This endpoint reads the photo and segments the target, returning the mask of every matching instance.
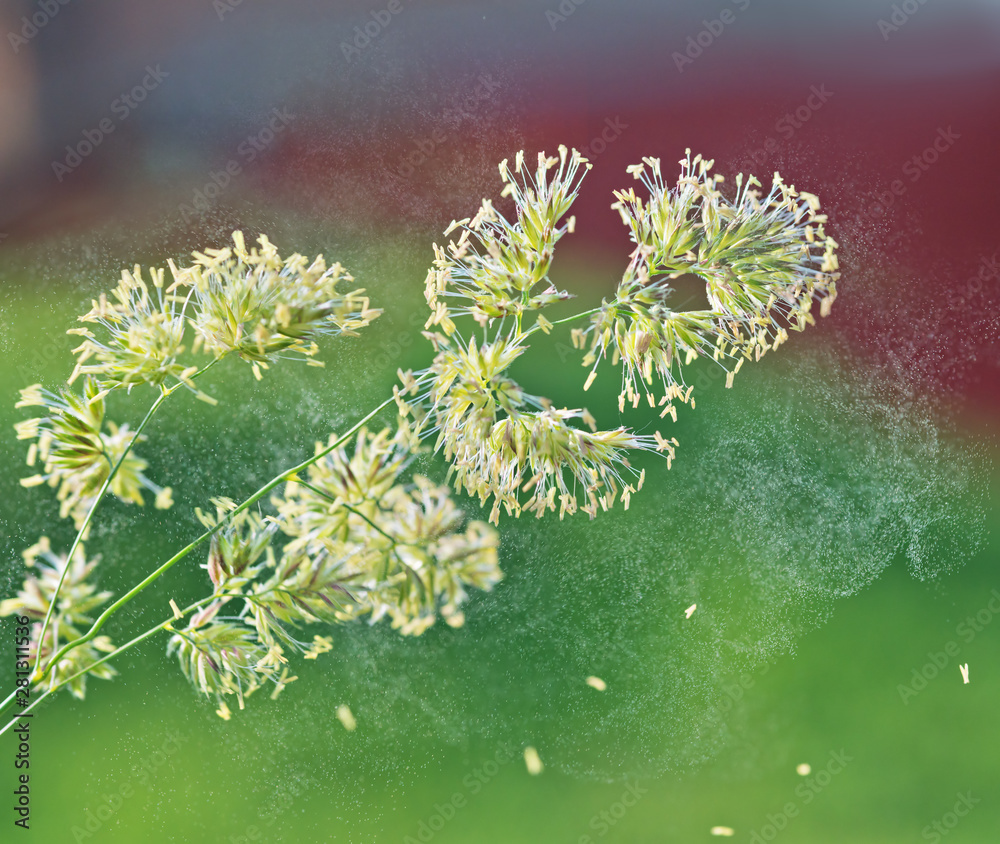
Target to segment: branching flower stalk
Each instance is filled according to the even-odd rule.
[[[38,437],[40,443],[30,446],[28,464],[34,465],[36,453],[41,453],[47,473],[22,480],[22,486],[34,486],[47,480],[50,486],[59,485],[59,497],[62,502],[60,516],[72,515],[77,532],[67,554],[67,559],[72,559],[88,534],[95,511],[109,488],[122,501],[143,504],[142,487],[155,492],[157,509],[168,509],[172,504],[172,490],[168,487],[160,487],[141,474],[148,464],[130,452],[135,443],[143,439],[143,430],[162,404],[180,384],[167,388],[160,386],[160,392],[133,435],[128,436],[128,425],[118,427],[109,422],[111,437],[102,432],[104,402],[96,381],[88,376],[82,398],[65,390],[59,396],[44,391],[37,385],[22,391],[17,407],[41,405],[51,410],[49,416],[20,423],[17,428],[19,438]],[[42,622],[38,639],[44,639],[68,569],[64,568],[54,591],[49,609]],[[202,375],[219,360],[221,356],[189,376],[187,383]],[[42,651],[38,648],[33,671],[38,680]]]
[[[283,261],[265,236],[260,239],[261,249],[247,250],[241,232],[234,233],[234,248],[196,253],[194,265],[179,270],[171,261],[172,285],[165,289],[164,270],[150,269],[155,295],[151,294],[139,267],[124,272],[110,304],[104,293],[79,321],[101,326],[101,336],[86,327],[69,331],[84,337],[70,383],[83,373],[86,382],[81,396],[63,388],[57,396],[36,385],[23,390],[18,406],[43,406],[49,414],[17,425],[18,438],[39,440],[29,448],[28,463],[32,466],[38,453],[45,462],[45,473],[21,481],[27,487],[45,482],[60,488],[61,516],[72,515],[78,532],[69,552],[70,558],[86,535],[98,504],[109,487],[119,500],[142,504],[141,486],[155,491],[157,508],[171,507],[171,489],[158,487],[141,473],[147,463],[129,453],[145,427],[164,401],[181,386],[194,390],[194,380],[231,352],[251,361],[257,378],[268,360],[294,353],[310,359],[317,350],[313,337],[356,331],[381,313],[369,308],[363,289],[340,295],[337,283],[352,280],[338,263],[328,269],[321,256],[310,264],[297,254]],[[110,434],[103,433],[104,397],[113,390],[145,383],[158,388],[159,394],[133,437],[109,422]],[[195,335],[191,347],[202,346],[213,358],[200,368],[183,360],[187,333]],[[39,636],[45,637],[51,613],[43,621]],[[34,674],[38,676],[42,650],[38,651]],[[215,401],[199,391],[198,398]]]
[[[230,718],[229,697],[239,704],[267,683],[275,696],[291,682],[290,653],[313,659],[333,648],[332,637],[299,633],[304,626],[386,618],[403,635],[420,635],[439,618],[461,627],[470,589],[490,590],[501,580],[495,528],[463,515],[446,488],[408,470],[427,442],[448,461],[452,486],[491,505],[488,516],[586,512],[591,518],[640,491],[646,474],[630,464],[629,452],[651,452],[672,460],[678,442],[659,433],[640,434],[624,426],[602,430],[585,408],[565,408],[526,390],[508,374],[513,363],[529,352],[531,335],[564,323],[587,321],[571,331],[592,383],[602,361],[623,365],[619,412],[642,399],[676,420],[675,402],[695,404],[683,370],[702,356],[727,370],[727,388],[746,360],[756,360],[811,323],[814,301],[826,316],[836,295],[836,243],[825,234],[817,198],[784,184],[776,172],[767,196],[756,179],[737,177],[735,196],[724,195],[710,162],[688,152],[675,186],[666,186],[658,158],[628,169],[646,192],[617,191],[614,204],[636,245],[614,296],[596,308],[551,322],[542,311],[572,297],[548,278],[556,243],[576,228],[570,210],[590,165],[579,153],[560,147],[558,157],[540,155],[532,171],[518,152],[513,168],[501,162],[502,196],[513,201],[510,220],[485,199],[476,216],[452,223],[445,234],[459,233],[444,247],[436,246],[424,293],[430,310],[425,332],[435,356],[424,370],[402,372],[394,395],[297,465],[274,476],[241,504],[216,498],[213,514],[198,513],[207,530],[92,619],[89,613],[112,597],[86,582],[97,567],[81,546],[104,492],[139,505],[148,489],[160,507],[171,506],[171,491],[151,481],[133,447],[164,400],[182,387],[211,402],[193,381],[230,353],[250,364],[255,377],[285,357],[315,361],[319,338],[360,331],[378,315],[361,291],[341,292],[337,284],[353,280],[340,266],[295,255],[283,260],[265,236],[249,251],[238,231],[230,248],[195,253],[191,266],[149,271],[152,290],[137,268],[86,314],[72,382],[82,376],[83,390],[27,388],[19,405],[44,407],[45,415],[18,425],[18,437],[31,440],[28,464],[41,460],[44,470],[24,483],[56,487],[63,517],[73,518],[78,533],[67,556],[56,556],[45,538],[25,554],[30,572],[19,595],[0,604],[0,613],[31,616],[39,702],[64,686],[82,698],[87,674],[110,680],[111,658],[162,630],[190,682]],[[206,541],[210,594],[157,625],[117,648],[99,632],[112,615]],[[136,432],[104,421],[106,396],[145,384],[159,392]],[[691,273],[704,279],[709,308],[696,311],[673,310],[671,280]],[[393,404],[400,414],[396,425],[374,431],[366,426]]]

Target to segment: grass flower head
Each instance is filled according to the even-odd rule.
[[[195,252],[193,265],[183,268],[170,264],[174,279],[171,291],[186,292],[193,300],[192,324],[197,336],[196,344],[218,357],[231,352],[252,363],[256,375],[271,362],[283,357],[312,358],[318,350],[317,338],[355,333],[382,313],[371,308],[362,288],[343,292],[338,285],[354,281],[338,262],[328,267],[321,255],[311,261],[297,253],[283,259],[265,235],[258,237],[259,248],[247,249],[241,231],[233,234],[234,247]]]
[[[673,400],[691,401],[691,388],[686,386],[682,369],[699,357],[710,357],[728,371],[727,387],[745,360],[756,360],[788,339],[787,329],[800,331],[813,322],[812,305],[818,300],[822,316],[828,314],[836,295],[837,268],[836,242],[824,233],[825,216],[818,213],[820,201],[813,195],[787,186],[776,172],[768,195],[762,196],[757,179],[737,176],[735,197],[729,200],[718,188],[724,177],[710,173],[714,163],[688,151],[675,187],[665,185],[659,159],[647,158],[628,170],[648,191],[645,199],[632,190],[615,192],[615,205],[637,246],[614,299],[599,310],[588,328],[573,333],[578,346],[590,348],[583,364],[592,367],[591,382],[601,359],[610,356],[623,364],[623,386],[620,402],[636,405],[643,393],[654,404],[652,386],[657,378],[664,389],[658,403],[670,414]],[[704,281],[710,308],[697,311],[675,311],[671,306],[673,279],[693,273]]]
[[[22,615],[32,620],[29,659],[34,660],[40,655],[43,663],[50,659],[62,645],[80,638],[93,620],[90,612],[108,601],[112,593],[99,590],[89,581],[99,561],[98,557],[87,559],[83,545],[78,545],[72,558],[54,553],[48,537],[44,537],[23,553],[29,572],[17,596],[0,602],[0,616]],[[47,684],[51,689],[69,679],[68,688],[75,697],[84,699],[87,675],[110,680],[118,673],[108,663],[94,664],[115,649],[108,636],[98,636],[64,654],[49,674]],[[53,619],[41,637],[42,622],[55,600]],[[62,577],[64,581],[57,595],[57,587]],[[68,679],[81,672],[80,677]]]
[[[71,517],[79,530],[113,467],[119,466],[110,484],[110,491],[121,501],[143,505],[143,490],[154,493],[156,508],[165,509],[172,505],[171,490],[157,485],[144,474],[148,464],[130,449],[136,438],[127,425],[118,426],[105,420],[104,394],[95,378],[87,375],[81,395],[65,387],[54,393],[36,385],[23,389],[17,407],[43,407],[45,415],[18,423],[16,427],[18,438],[36,440],[29,449],[27,462],[30,467],[41,461],[42,472],[21,480],[23,486],[48,485],[57,489],[61,518]]]

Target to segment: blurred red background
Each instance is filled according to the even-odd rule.
[[[255,208],[325,221],[348,236],[436,238],[451,219],[473,213],[481,197],[497,194],[497,162],[521,149],[553,151],[560,142],[587,149],[595,165],[576,208],[579,231],[560,250],[609,267],[628,251],[627,236],[610,206],[612,189],[630,184],[624,168],[648,154],[672,163],[689,147],[715,160],[718,173],[753,172],[766,182],[772,171],[820,196],[841,249],[842,296],[824,330],[910,380],[914,398],[959,399],[971,422],[991,419],[1000,396],[998,313],[1000,89],[1000,4],[967,0],[823,4],[752,0],[705,2],[344,2],[181,0],[170,3],[9,3],[0,14],[0,129],[1,249],[17,249],[60,235],[113,231],[142,253],[184,251],[222,240]]]

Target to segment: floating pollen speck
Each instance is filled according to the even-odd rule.
[[[715,826],[710,831],[710,835],[717,836],[731,837],[736,833],[732,828],[724,826]]]
[[[535,776],[541,774],[544,768],[543,764],[536,749],[532,746],[527,746],[524,751],[524,758],[527,770],[530,775]]]
[[[358,725],[350,709],[347,705],[340,705],[335,712],[338,719],[347,731],[354,731]]]
[[[591,676],[586,679],[586,683],[593,688],[599,691],[605,691],[607,687],[606,681],[596,676]]]
[[[963,680],[964,684],[968,684],[970,682],[969,677],[969,667],[968,663],[959,666],[960,670]]]
[[[796,768],[796,773],[801,776],[808,776],[811,772],[811,765],[807,763],[801,763]]]
[[[690,619],[697,608],[697,604],[693,604],[685,610],[685,618]]]

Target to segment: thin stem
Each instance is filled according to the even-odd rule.
[[[251,506],[280,484],[292,479],[295,475],[339,447],[358,431],[362,426],[395,401],[395,396],[383,402],[361,419],[336,441],[301,463],[275,476],[234,509],[230,511],[213,527],[205,532],[168,560],[105,610],[96,620],[88,632],[81,637],[66,644],[51,658],[45,670],[33,677],[37,683],[43,679],[52,667],[69,651],[93,639],[109,618],[179,561],[212,536],[230,520]]]
[[[344,502],[340,502],[343,507],[363,520],[377,532],[390,541],[391,545],[394,547],[400,543],[393,537],[383,529],[377,525],[363,513],[351,505]]]
[[[599,306],[576,314],[550,323],[553,326],[576,321],[591,315],[600,311],[603,306]],[[537,322],[529,328],[529,329],[519,336],[523,338],[529,336],[540,328]]]
[[[0,735],[9,730],[19,718],[33,709],[49,696],[77,678],[91,671],[96,667],[114,658],[120,654],[159,632],[178,619],[174,614],[170,618],[151,628],[92,663],[83,669],[53,685],[39,696],[20,713],[0,729]],[[179,612],[184,616],[196,609],[216,599],[218,595],[211,595],[197,601]],[[16,695],[16,692],[0,703],[0,711],[4,710]]]
[[[63,570],[44,619],[39,637],[39,642],[44,641],[44,637],[54,612],[62,587],[70,569],[69,564],[82,540],[103,497],[132,448],[139,439],[146,426],[166,399],[180,386],[182,381],[170,388],[161,388],[160,394],[149,409],[116,463],[111,468],[96,496],[83,522],[76,535],[67,555],[67,563]],[[188,380],[192,380],[206,372],[220,360],[220,356],[192,375]],[[41,660],[41,649],[39,648],[33,670],[33,676],[38,674]]]
[[[7,696],[0,704],[0,712],[7,708],[12,701],[17,697],[18,693],[17,689]]]
[[[150,420],[169,395],[169,391],[161,390],[160,394],[149,409],[116,463],[111,468],[96,496],[83,522],[74,539],[67,556],[67,563],[63,570],[44,619],[39,637],[39,642],[44,641],[44,637],[55,610],[60,592],[70,569],[70,562],[79,546],[104,495],[133,446]],[[33,674],[38,675],[42,653],[39,647],[36,659]]]
[[[391,542],[394,546],[398,544],[397,540],[385,531],[359,510],[345,501],[337,499],[316,486],[297,477],[293,482],[309,489],[321,497],[338,506],[342,507],[360,518],[376,531]]]
[[[300,478],[295,478],[289,482],[306,487],[321,497],[333,503],[338,503],[336,498],[327,493],[318,487]]]

